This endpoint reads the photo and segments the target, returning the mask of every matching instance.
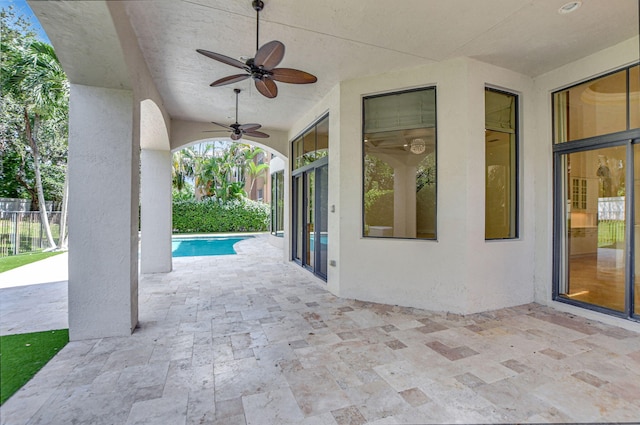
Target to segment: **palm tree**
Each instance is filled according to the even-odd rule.
[[[34,39],[29,39],[25,44],[16,43],[11,40],[2,40],[2,51],[3,55],[0,81],[4,96],[9,96],[22,105],[23,127],[21,132],[28,145],[28,149],[33,156],[38,205],[40,212],[42,224],[46,232],[48,242],[52,250],[56,247],[50,228],[45,203],[40,166],[40,157],[38,140],[42,120],[66,120],[68,112],[68,102],[69,88],[68,81],[59,61],[51,45]]]
[[[258,147],[247,146],[243,153],[244,161],[243,168],[246,175],[251,178],[251,183],[250,188],[248,192],[251,194],[254,186],[257,179],[262,176],[267,172],[269,168],[269,164],[265,163],[258,163],[256,159],[258,155],[264,153],[264,150]]]
[[[174,188],[180,192],[182,192],[186,184],[188,178],[193,178],[195,174],[196,156],[196,151],[191,147],[189,147],[174,153],[172,159],[172,183]]]

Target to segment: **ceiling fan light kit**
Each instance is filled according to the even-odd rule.
[[[252,6],[257,13],[256,36],[256,56],[248,59],[244,62],[218,53],[202,49],[196,49],[197,52],[210,58],[245,71],[245,74],[237,74],[224,77],[213,82],[210,86],[217,87],[238,82],[249,78],[253,78],[256,89],[264,96],[268,98],[275,98],[279,92],[275,81],[293,84],[305,84],[314,83],[318,80],[314,75],[300,70],[289,68],[275,68],[283,59],[285,52],[284,44],[276,40],[271,41],[258,48],[259,44],[259,13],[264,7],[264,2],[260,0],[252,0]]]

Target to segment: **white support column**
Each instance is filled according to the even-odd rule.
[[[171,151],[145,149],[141,150],[141,273],[169,272],[172,270],[171,245],[172,223],[171,161]]]
[[[416,167],[411,165],[396,165],[394,168],[394,223],[393,236],[397,237],[416,238]]]
[[[127,90],[108,89],[78,85],[71,85],[69,130],[69,322],[70,340],[77,340],[130,335],[138,322],[138,215],[139,193],[139,141],[134,137],[133,124],[134,115],[132,93]]]

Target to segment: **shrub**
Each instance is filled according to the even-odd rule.
[[[173,200],[173,231],[179,233],[195,233],[232,232],[265,231],[269,229],[270,211],[270,205],[246,199],[234,200],[224,203],[214,199],[200,200]]]

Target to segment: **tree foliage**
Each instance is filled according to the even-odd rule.
[[[236,199],[242,199],[248,197],[245,188],[248,176],[251,180],[251,190],[256,179],[268,172],[268,164],[260,164],[256,162],[258,154],[265,152],[261,148],[235,143],[216,142],[203,144],[198,147],[188,147],[173,154],[172,178],[174,192],[179,193],[192,189],[188,182],[193,181],[194,196],[199,199],[214,199],[225,202]]]
[[[10,172],[31,198],[33,206],[40,210],[41,221],[51,248],[56,248],[49,225],[45,203],[44,186],[50,190],[49,194],[61,193],[54,176],[64,176],[64,171],[55,167],[66,167],[66,148],[68,129],[68,109],[69,85],[65,74],[52,46],[37,39],[27,21],[17,16],[11,7],[1,11],[0,20],[1,35],[0,42],[0,85],[3,95],[0,136],[3,152],[15,159],[11,162],[3,163],[3,177],[6,172],[4,166],[15,166]]]
[[[38,40],[30,22],[15,13],[11,6],[0,11],[0,51],[2,101],[0,105],[0,197],[30,198],[35,209],[39,204],[35,171],[34,152],[39,156],[38,165],[42,172],[42,183],[45,199],[60,202],[63,196],[64,178],[66,172],[68,121],[68,83],[52,47]],[[27,131],[31,131],[32,140],[28,140]],[[36,143],[35,152],[30,142]]]

